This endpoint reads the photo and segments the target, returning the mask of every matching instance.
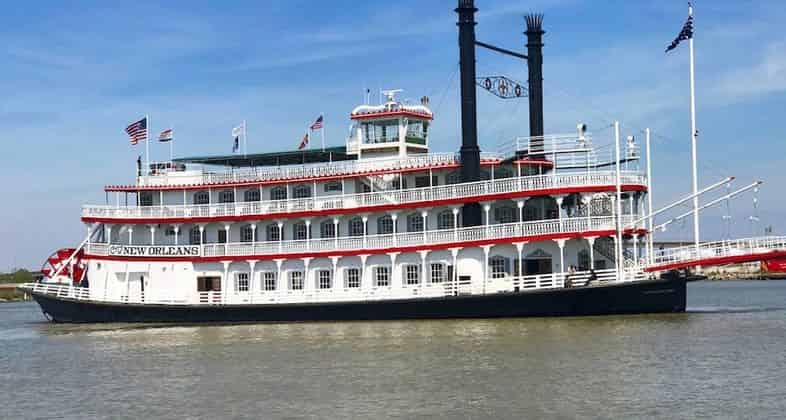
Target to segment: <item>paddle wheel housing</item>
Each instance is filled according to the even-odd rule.
[[[45,282],[54,283],[69,283],[77,286],[83,279],[87,269],[87,265],[83,258],[84,256],[84,249],[64,248],[56,251],[46,259],[41,268],[41,272],[46,280]]]

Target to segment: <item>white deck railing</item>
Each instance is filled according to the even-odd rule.
[[[254,242],[217,243],[199,245],[201,257],[246,256],[253,256],[328,252],[337,250],[348,251],[374,250],[423,245],[441,245],[455,243],[458,248],[467,242],[560,234],[573,235],[584,234],[588,232],[615,230],[615,220],[613,216],[591,217],[567,218],[525,222],[520,222],[472,227],[379,235],[356,236],[321,239]],[[96,256],[110,256],[114,244],[98,243],[87,244],[87,253]],[[633,216],[622,216],[623,223],[633,222]],[[160,249],[163,245],[153,246],[134,246],[134,248],[143,248]],[[135,255],[143,259],[145,255],[157,255],[146,251]]]
[[[335,287],[327,289],[277,290],[268,291],[258,290],[244,292],[228,291],[194,292],[179,296],[175,296],[152,292],[127,293],[123,288],[107,293],[86,288],[52,284],[30,283],[20,286],[26,291],[58,297],[89,301],[120,303],[183,305],[279,304],[367,301],[376,301],[398,299],[411,299],[460,295],[480,295],[565,288],[567,278],[573,287],[593,287],[620,282],[640,281],[648,277],[640,270],[625,270],[623,279],[618,279],[616,270],[596,270],[594,280],[587,286],[591,273],[587,271],[571,273],[559,273],[519,276],[508,276],[473,282],[448,279],[444,282],[380,287],[370,287],[364,284],[356,288]]]
[[[344,195],[323,196],[295,199],[198,205],[130,206],[109,206],[87,205],[82,208],[82,217],[122,219],[156,218],[154,219],[265,215],[309,211],[325,211],[410,203],[426,203],[440,200],[470,198],[479,198],[486,195],[542,190],[546,189],[597,186],[612,186],[616,184],[615,174],[610,171],[597,172],[530,176],[507,178],[485,181],[419,188]],[[622,174],[622,184],[645,186],[647,181],[643,175],[633,172]]]
[[[304,164],[264,167],[218,172],[203,168],[197,170],[195,175],[190,177],[184,177],[182,172],[174,171],[163,171],[154,175],[142,176],[138,179],[138,186],[167,186],[187,184],[215,184],[269,181],[293,179],[308,179],[320,177],[343,176],[369,172],[405,170],[455,164],[461,163],[459,157],[456,153],[429,153],[429,154],[409,156],[402,158],[374,158],[359,160],[347,160],[331,162],[308,163]],[[493,153],[481,153],[481,160],[501,160],[500,155]]]
[[[654,266],[668,265],[682,263],[686,263],[708,259],[761,254],[779,251],[786,251],[786,237],[769,236],[767,237],[750,238],[722,241],[700,243],[698,250],[694,245],[690,245],[662,250],[655,252],[654,259]]]

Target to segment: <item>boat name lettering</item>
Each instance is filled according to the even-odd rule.
[[[116,245],[109,248],[109,255],[114,256],[130,256],[153,257],[169,257],[173,256],[192,257],[196,257],[200,256],[200,246],[138,246]]]

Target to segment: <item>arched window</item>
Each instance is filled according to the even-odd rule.
[[[276,186],[278,187],[273,187],[270,191],[270,199],[273,200],[283,200],[287,199],[287,191],[286,187],[282,186]]]
[[[254,239],[254,233],[251,225],[249,224],[247,225],[243,225],[240,229],[240,241],[243,242],[252,242]]]
[[[311,190],[310,186],[303,184],[302,184],[295,186],[293,189],[293,198],[307,198],[311,196]]]
[[[261,198],[259,189],[249,189],[244,192],[244,201],[247,202],[256,202],[260,201]]]
[[[454,229],[454,216],[451,210],[446,210],[439,213],[437,217],[438,229]]]
[[[219,194],[219,203],[232,203],[235,201],[234,198],[234,191],[232,190],[221,190]]]
[[[422,214],[414,213],[407,216],[407,232],[418,232],[423,231],[424,227]]]
[[[202,236],[200,241],[200,232],[199,227],[194,227],[190,229],[189,234],[189,244],[194,245],[199,245],[205,242],[204,239],[205,234],[202,231]]]
[[[390,215],[386,215],[381,217],[377,219],[377,234],[392,234],[394,231],[393,224],[393,220]]]
[[[193,196],[193,201],[195,205],[200,205],[209,204],[210,200],[209,193],[206,191],[197,191]]]
[[[266,228],[266,237],[267,241],[278,241],[282,240],[281,236],[281,232],[277,224],[269,224]]]
[[[305,222],[297,222],[292,226],[293,236],[293,240],[304,240],[308,239],[308,227]]]
[[[509,259],[502,256],[494,256],[489,259],[489,265],[491,273],[491,278],[502,278],[506,277],[510,275],[510,263]]]
[[[364,223],[361,217],[354,217],[348,221],[348,230],[349,236],[363,236],[364,232]]]
[[[331,220],[325,220],[320,225],[320,238],[332,238],[336,237],[336,224]]]
[[[511,223],[516,222],[517,218],[516,214],[517,210],[516,208],[509,206],[502,206],[504,207],[499,207],[494,210],[495,218],[500,223]]]

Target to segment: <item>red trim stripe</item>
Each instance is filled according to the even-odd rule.
[[[246,215],[238,216],[218,216],[179,218],[123,218],[101,217],[82,217],[81,220],[86,223],[93,223],[97,222],[125,224],[153,224],[192,223],[224,221],[234,222],[256,220],[270,220],[328,216],[350,214],[430,207],[435,207],[473,202],[502,200],[526,197],[587,192],[595,192],[614,191],[616,186],[588,186],[586,187],[569,187],[511,192],[468,197],[406,203],[358,207],[343,209],[332,209],[303,211],[267,214]],[[627,184],[622,186],[623,191],[645,191],[646,187],[642,185]]]
[[[272,180],[217,183],[207,184],[189,184],[169,186],[148,186],[126,185],[113,185],[105,186],[104,191],[109,192],[165,191],[200,190],[225,188],[278,185],[291,183],[324,182],[336,180],[357,178],[380,175],[398,173],[405,173],[422,172],[437,169],[455,169],[461,165],[457,163],[446,164],[426,166],[415,168],[377,170],[341,175],[294,178],[283,178]],[[498,160],[482,160],[481,166],[498,166],[501,162]]]
[[[421,250],[438,251],[453,248],[460,248],[477,247],[485,245],[509,244],[517,242],[533,242],[563,239],[610,236],[615,234],[615,230],[603,230],[599,231],[587,231],[580,233],[570,233],[539,235],[470,241],[439,244],[427,244],[374,249],[352,250],[342,250],[302,253],[289,253],[258,255],[203,257],[196,258],[150,257],[144,258],[120,256],[104,256],[85,254],[84,259],[109,261],[164,262],[212,262],[258,260],[293,259],[310,257],[315,258],[327,258],[333,256],[345,256],[376,255],[394,252],[415,252]],[[625,230],[625,234],[639,233],[646,234],[646,230],[642,229],[632,230]]]

